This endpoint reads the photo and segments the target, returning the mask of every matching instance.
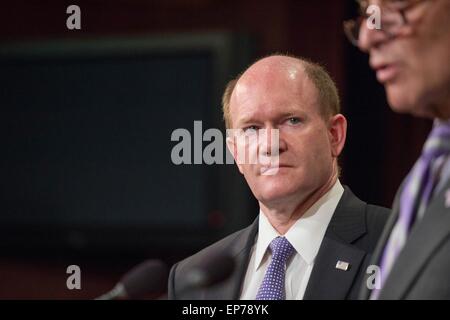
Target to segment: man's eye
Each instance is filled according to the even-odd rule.
[[[293,125],[300,123],[300,119],[295,117],[292,117],[288,119],[288,122]]]
[[[254,125],[246,127],[242,130],[245,132],[250,132],[248,133],[256,132],[258,129],[258,127]]]
[[[413,0],[385,0],[379,5],[382,9],[385,8],[395,11],[403,10],[407,8],[411,5],[412,1]],[[367,0],[357,0],[359,7],[359,15],[363,17],[368,18],[369,16],[369,12],[368,14],[367,10],[371,3]]]
[[[411,5],[412,1],[410,0],[387,0],[386,2],[385,0],[384,6],[388,9],[395,11],[404,10],[408,8]]]
[[[387,5],[396,5],[403,6],[408,5],[413,1],[409,0],[385,0],[384,4]]]

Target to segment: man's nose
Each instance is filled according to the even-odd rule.
[[[274,156],[278,155],[282,153],[287,149],[287,145],[281,134],[279,129],[271,128],[263,129],[261,134],[259,136],[258,147],[259,145],[259,154],[266,156]]]
[[[377,29],[373,26],[368,24],[365,18],[361,23],[360,30],[359,28],[358,47],[364,52],[369,53],[371,49],[375,48],[384,42],[389,38],[387,34],[381,29]]]

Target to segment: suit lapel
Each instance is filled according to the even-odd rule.
[[[399,196],[400,192],[398,192],[394,201],[393,208],[384,228],[382,233],[377,243],[377,245],[373,253],[372,258],[369,265],[374,265],[379,266],[384,249],[389,238],[392,230],[396,223],[398,218],[399,212]],[[366,284],[368,279],[371,275],[366,273],[362,286],[360,290],[359,299],[361,300],[365,300],[369,299],[371,292]]]
[[[230,250],[232,250],[232,254],[235,258],[235,264],[236,268],[232,275],[227,280],[216,286],[208,289],[203,292],[203,299],[210,300],[238,300],[250,258],[251,249],[252,249],[258,229],[258,218],[256,218],[252,225],[242,232]]]
[[[446,207],[446,194],[450,187],[450,180],[445,187],[435,197],[430,204],[422,220],[417,223],[413,228],[409,237],[407,243],[399,255],[389,275],[385,285],[380,295],[380,299],[406,299],[407,291],[424,266],[435,250],[450,234],[450,209]]]
[[[360,200],[346,187],[344,193],[337,207],[328,227],[316,258],[309,282],[303,299],[345,299],[351,287],[354,282],[366,254],[365,252],[351,245],[356,240],[366,233],[365,216],[365,212],[366,204]],[[337,261],[341,261],[349,263],[349,267],[347,271],[336,268]]]
[[[329,237],[325,237],[321,245],[304,297],[305,300],[322,300],[326,299],[335,300],[342,300],[346,298],[353,282],[357,274],[366,253],[350,246],[349,245],[333,239]],[[338,261],[343,261],[349,263],[349,267],[346,271],[335,268]]]
[[[398,190],[393,203],[392,210],[390,216],[387,221],[382,233],[377,243],[377,245],[373,253],[370,265],[374,265],[379,266],[385,246],[396,223],[398,218],[400,205],[400,195],[404,185],[405,181],[404,180]],[[368,277],[372,274],[365,274],[365,277],[362,286],[360,290],[359,299],[364,300],[369,299],[371,292],[366,285]]]

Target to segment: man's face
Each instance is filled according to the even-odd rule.
[[[385,87],[389,103],[396,112],[409,113],[419,116],[432,118],[437,117],[450,117],[450,0],[424,0],[406,10],[405,13],[407,24],[400,27],[398,35],[391,37],[381,30],[369,30],[364,21],[360,31],[360,48],[370,54],[370,65],[376,72],[377,78]],[[379,5],[381,1],[372,1],[369,3]],[[380,16],[383,20],[383,10]]]
[[[333,145],[328,126],[320,113],[316,90],[301,68],[290,67],[280,68],[267,67],[263,66],[255,66],[241,77],[234,90],[230,102],[230,108],[232,128],[244,130],[249,137],[256,135],[255,129],[266,129],[269,136],[272,129],[278,129],[279,137],[278,145],[279,167],[275,174],[262,174],[260,164],[238,163],[239,170],[243,174],[253,193],[258,200],[264,202],[281,200],[290,197],[304,197],[322,186],[333,174],[333,162],[341,149]],[[263,146],[258,143],[256,148],[249,147],[251,153],[265,154],[270,149],[271,144]],[[227,139],[229,150],[236,156],[236,140],[233,144],[231,139]]]

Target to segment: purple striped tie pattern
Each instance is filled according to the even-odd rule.
[[[286,263],[295,251],[294,247],[291,244],[285,237],[277,237],[269,244],[272,254],[272,259],[265,274],[264,278],[256,296],[256,300],[285,300],[285,277]]]
[[[380,280],[381,288],[373,290],[370,298],[374,300],[378,299],[381,289],[384,285],[386,279],[395,261],[405,244],[410,231],[414,223],[421,219],[431,197],[433,188],[436,184],[436,177],[433,176],[431,169],[435,160],[441,156],[450,154],[450,125],[449,122],[434,126],[422,150],[422,154],[406,179],[404,187],[400,195],[400,206],[398,219],[385,246],[380,265]]]

